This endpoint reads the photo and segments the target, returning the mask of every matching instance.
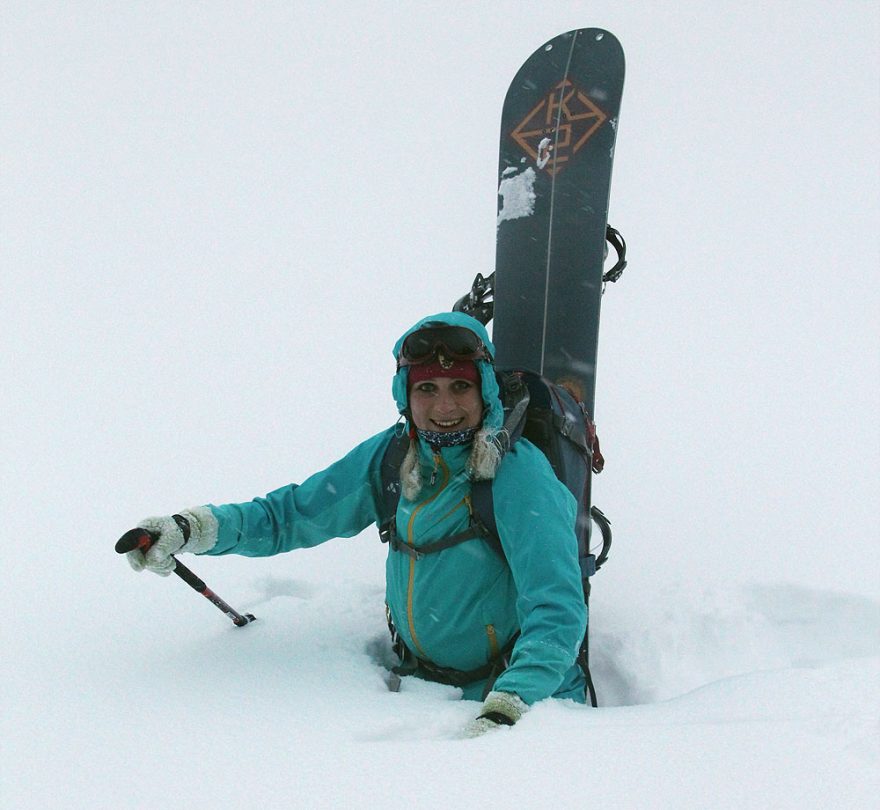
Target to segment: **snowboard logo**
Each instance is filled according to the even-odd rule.
[[[563,80],[545,96],[513,131],[510,136],[539,167],[554,176],[565,167],[609,117],[569,80]]]

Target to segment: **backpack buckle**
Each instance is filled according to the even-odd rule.
[[[396,534],[396,520],[392,517],[390,520],[380,526],[378,531],[380,539],[382,543],[390,543],[394,538]]]
[[[593,576],[597,570],[595,555],[590,554],[580,559],[580,562],[582,578],[585,580]]]

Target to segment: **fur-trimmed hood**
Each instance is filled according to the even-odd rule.
[[[481,380],[481,395],[484,407],[483,421],[473,440],[468,466],[468,473],[472,480],[485,480],[494,478],[502,453],[498,434],[503,428],[504,415],[492,362],[480,359],[475,361]],[[486,347],[490,356],[494,361],[495,349],[483,324],[469,315],[458,312],[445,312],[423,318],[404,333],[394,346],[393,353],[396,361],[406,337],[430,323],[442,323],[466,328],[476,334]],[[401,467],[402,494],[411,501],[416,498],[422,486],[421,469],[417,443],[413,441]],[[400,414],[406,418],[406,431],[414,435],[408,403],[408,367],[402,367],[396,372],[393,382],[392,391]]]
[[[485,360],[475,361],[481,376],[481,391],[485,412],[482,426],[494,434],[502,427],[504,417],[493,365]],[[427,323],[440,322],[450,325],[464,327],[475,333],[484,344],[494,361],[495,349],[484,326],[475,318],[460,312],[445,312],[423,318],[404,333],[395,344],[393,354],[396,361],[404,341],[410,334],[424,327]],[[393,380],[392,391],[399,413],[409,420],[408,405],[408,367],[403,367],[397,371]],[[407,429],[412,426],[407,423]]]

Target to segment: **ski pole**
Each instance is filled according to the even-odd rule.
[[[205,583],[188,568],[172,555],[175,562],[174,573],[228,616],[236,627],[242,627],[255,620],[255,616],[251,614],[240,614],[221,598],[207,587]],[[158,539],[158,535],[143,528],[135,528],[127,532],[116,542],[115,549],[117,553],[123,554],[136,549],[146,552]]]

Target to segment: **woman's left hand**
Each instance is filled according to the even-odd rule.
[[[493,691],[486,697],[481,714],[466,726],[462,737],[469,738],[477,737],[503,726],[513,726],[528,709],[528,705],[516,694]]]

